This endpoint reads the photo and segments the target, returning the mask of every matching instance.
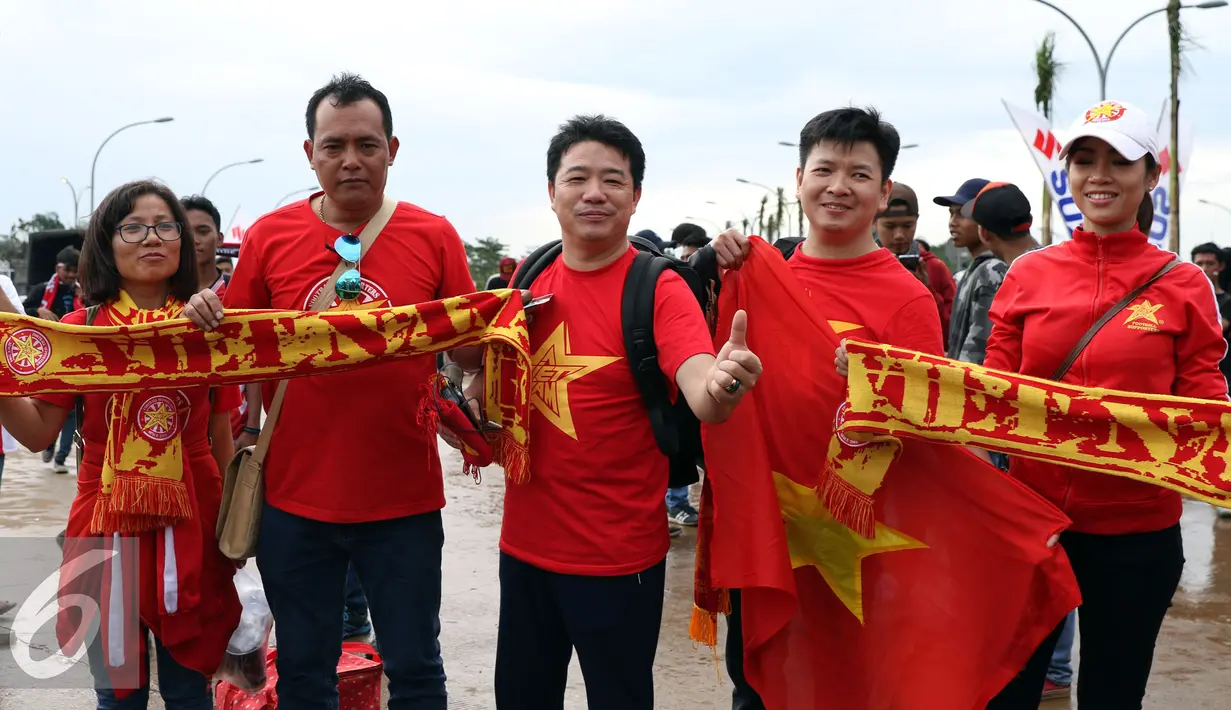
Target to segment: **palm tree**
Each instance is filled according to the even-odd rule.
[[[765,213],[768,202],[768,195],[763,195],[759,208],[757,218],[758,235],[767,236],[765,217]]]
[[[778,230],[778,236],[785,229],[789,236],[789,222],[788,205],[784,188],[778,187],[776,193],[775,224]]]
[[[1054,97],[1057,79],[1064,65],[1055,58],[1055,32],[1049,32],[1037,50],[1035,57],[1035,68],[1038,81],[1035,90],[1034,97],[1036,106],[1050,123],[1052,117]],[[1042,213],[1042,238],[1044,246],[1051,243],[1052,198],[1045,179],[1043,190]]]
[[[1181,166],[1179,164],[1179,106],[1178,87],[1184,48],[1189,43],[1180,18],[1181,0],[1169,0],[1167,10],[1170,50],[1170,100],[1171,134],[1169,138],[1170,146],[1170,175],[1169,198],[1171,209],[1169,220],[1169,250],[1178,254],[1180,243],[1180,196],[1179,175]],[[1148,232],[1149,224],[1139,227]]]

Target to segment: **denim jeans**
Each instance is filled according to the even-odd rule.
[[[70,409],[60,434],[58,449],[54,445],[46,450],[51,452],[54,448],[54,459],[56,464],[63,464],[67,462],[68,457],[71,452],[76,428],[76,415],[75,410]]]
[[[184,667],[174,660],[159,640],[154,638],[155,652],[157,656],[157,674],[159,693],[167,710],[212,710],[214,702],[210,681],[200,673]],[[96,688],[98,710],[146,710],[149,701],[150,689],[148,684],[119,700],[114,691],[108,688]],[[148,631],[143,630],[148,639]],[[148,667],[148,654],[145,660]]]
[[[349,610],[367,612],[368,604],[363,588],[360,582],[353,563],[348,568],[346,581],[345,594],[345,607]]]
[[[687,507],[689,503],[689,486],[668,489],[665,498],[666,505],[669,511],[676,510]]]
[[[262,513],[257,561],[276,626],[279,710],[337,710],[338,702],[336,667],[340,655],[347,570],[352,563],[368,599],[372,621],[380,634],[381,653],[389,681],[389,710],[447,710],[445,675],[439,646],[443,528],[440,511],[389,520],[344,524],[317,521],[287,513],[266,503]]]
[[[1046,678],[1056,685],[1061,686],[1070,686],[1072,681],[1072,653],[1076,629],[1076,611],[1072,611],[1063,622],[1063,629],[1051,658]]]

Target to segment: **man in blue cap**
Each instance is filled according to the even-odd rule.
[[[949,227],[952,240],[956,246],[969,250],[973,261],[961,279],[952,310],[946,356],[952,359],[979,364],[983,363],[991,324],[989,318],[990,306],[1008,267],[993,254],[980,239],[978,222],[962,213],[962,207],[971,202],[990,184],[988,180],[976,178],[965,181],[954,195],[935,197],[934,204],[950,208]]]

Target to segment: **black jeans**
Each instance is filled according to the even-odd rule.
[[[1156,640],[1182,573],[1184,558],[1180,526],[1176,525],[1161,531],[1119,535],[1099,535],[1065,532],[1060,540],[1072,564],[1084,600],[1077,613],[1081,640],[1076,695],[1081,710],[1140,710],[1151,670]],[[988,706],[988,710],[1037,710],[1048,664],[1060,632],[1059,626],[1034,653],[1026,667]]]
[[[725,647],[726,668],[733,684],[732,710],[766,710],[759,695],[748,683],[744,674],[744,661],[742,631],[742,603],[740,590],[730,590],[731,608],[732,613],[727,618],[728,629]]]
[[[580,576],[549,572],[501,553],[499,572],[501,590],[495,678],[496,707],[500,710],[563,710],[568,669],[574,647],[581,665],[590,710],[653,710],[653,665],[660,631],[665,583],[665,559],[641,573],[611,577]]]

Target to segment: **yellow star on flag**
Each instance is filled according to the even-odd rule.
[[[814,566],[838,598],[862,624],[864,620],[862,576],[862,559],[875,554],[913,549],[925,549],[927,545],[881,523],[876,523],[875,537],[867,540],[836,520],[825,507],[816,489],[804,486],[778,472],[773,472],[774,480],[786,532],[788,548],[793,568]]]
[[[620,357],[590,356],[573,355],[566,323],[561,323],[533,354],[531,377],[531,403],[538,410],[554,425],[573,439],[577,439],[569,402],[568,392],[569,384],[608,365],[621,359]]]
[[[1145,320],[1157,325],[1160,322],[1156,314],[1163,306],[1163,304],[1153,304],[1147,299],[1138,304],[1129,307],[1130,313],[1124,322],[1125,324],[1140,320]]]

